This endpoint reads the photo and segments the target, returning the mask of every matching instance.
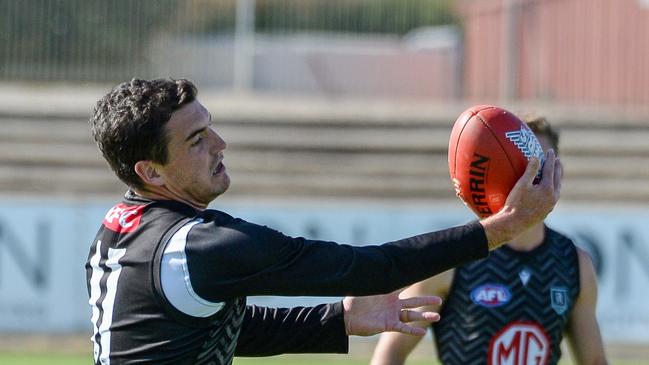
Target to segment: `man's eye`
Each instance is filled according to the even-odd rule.
[[[201,143],[204,139],[204,137],[200,135],[194,140],[194,142],[190,145],[195,146]]]

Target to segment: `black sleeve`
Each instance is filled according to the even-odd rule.
[[[348,338],[345,331],[342,306],[342,302],[323,304],[313,307],[277,308],[271,308],[252,306],[247,307],[241,331],[235,352],[235,356],[270,356],[285,353],[348,353]]]
[[[340,296],[351,295],[360,296],[386,293],[435,275],[457,265],[487,256],[488,252],[487,240],[482,226],[477,222],[436,232],[428,233],[376,246],[359,247],[328,242],[289,237],[266,227],[253,224],[221,213],[193,227],[187,237],[186,254],[192,286],[198,295],[207,300],[218,301],[237,297],[259,295],[308,296]]]

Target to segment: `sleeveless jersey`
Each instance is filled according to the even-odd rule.
[[[492,252],[488,258],[459,267],[455,271],[451,289],[443,307],[440,312],[441,320],[433,326],[437,350],[441,361],[448,365],[483,364],[545,365],[557,363],[561,355],[560,344],[568,318],[579,292],[579,268],[576,248],[570,239],[546,227],[546,239],[540,246],[529,252],[520,252],[504,246]]]
[[[182,313],[167,302],[161,288],[160,277],[160,262],[163,250],[169,236],[186,222],[201,214],[186,206],[169,202],[150,202],[142,204],[118,204],[108,212],[92,246],[86,266],[88,288],[92,310],[93,338],[95,364],[105,365],[110,364],[115,365],[134,362],[146,364],[231,364],[245,311],[245,297],[225,301],[219,311],[208,317],[195,317]]]

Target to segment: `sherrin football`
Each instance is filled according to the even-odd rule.
[[[448,158],[450,174],[457,196],[476,214],[483,219],[497,212],[502,208],[509,193],[524,172],[530,157],[535,156],[543,163],[544,152],[536,137],[526,124],[509,111],[495,106],[481,105],[469,108],[460,115],[454,124],[449,141]]]

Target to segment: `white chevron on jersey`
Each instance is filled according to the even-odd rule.
[[[213,315],[223,308],[224,302],[210,302],[200,297],[194,290],[192,286],[185,251],[189,231],[197,224],[204,221],[199,218],[189,222],[182,227],[174,234],[165,248],[161,263],[161,283],[164,294],[168,301],[177,309],[184,313],[194,317],[208,317]]]

